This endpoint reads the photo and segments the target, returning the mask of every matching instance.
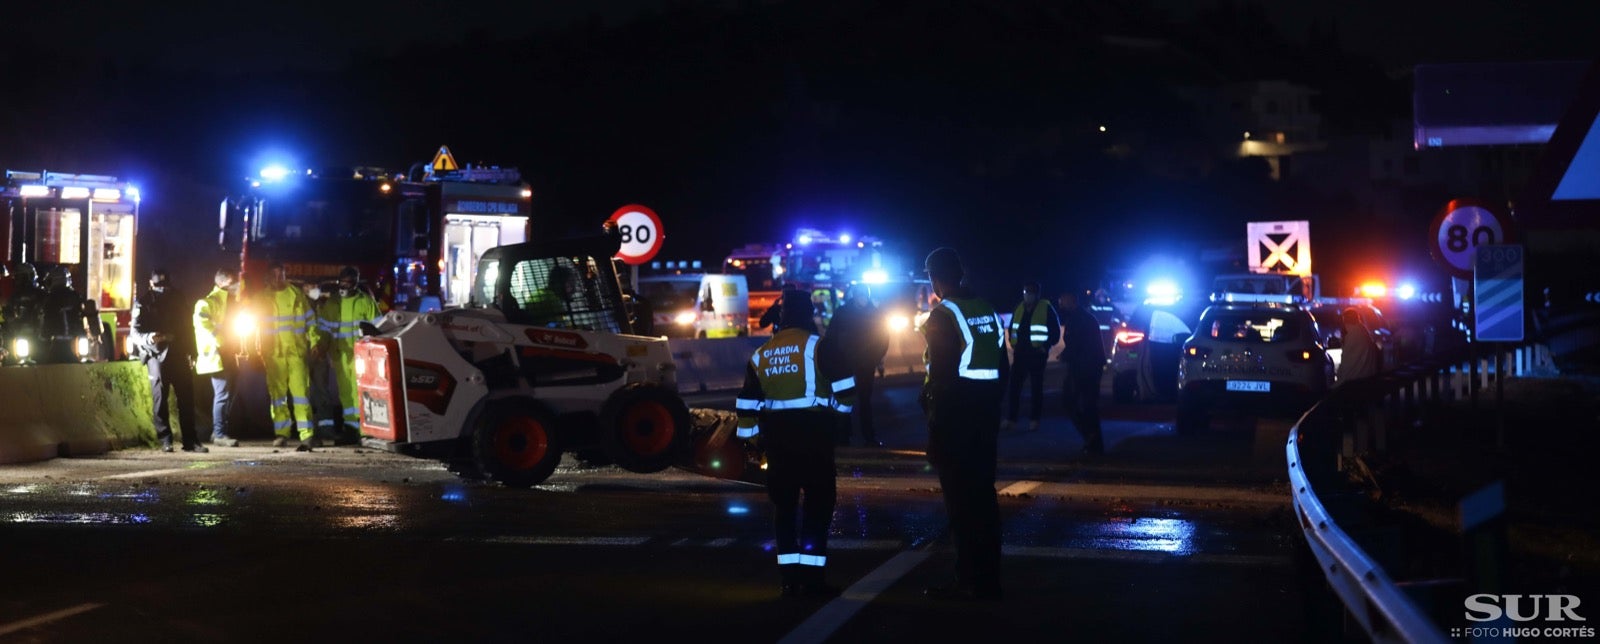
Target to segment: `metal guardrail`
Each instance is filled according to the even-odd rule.
[[[1308,425],[1336,425],[1340,422],[1355,424],[1341,437],[1341,456],[1351,456],[1369,449],[1386,450],[1385,427],[1398,426],[1416,416],[1423,401],[1463,400],[1474,390],[1487,388],[1492,379],[1508,375],[1521,376],[1547,369],[1552,363],[1548,349],[1539,345],[1526,345],[1503,350],[1497,371],[1492,354],[1469,360],[1452,361],[1424,371],[1404,375],[1390,374],[1364,387],[1341,387],[1307,411],[1291,429],[1285,451],[1293,505],[1308,546],[1350,616],[1358,622],[1369,637],[1378,642],[1449,642],[1442,630],[1335,521],[1314,490],[1300,446]],[[1363,414],[1344,416],[1340,404],[1358,396],[1369,396],[1374,408]]]
[[[1286,452],[1294,508],[1308,544],[1334,590],[1351,614],[1375,642],[1449,642],[1444,634],[1389,577],[1332,519],[1318,498],[1302,468],[1298,447],[1300,428],[1298,424],[1290,431]],[[1307,415],[1317,412],[1315,407]]]

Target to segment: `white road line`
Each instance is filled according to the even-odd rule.
[[[1029,492],[1039,487],[1042,483],[1037,481],[1027,481],[1026,480],[1016,482],[1000,490],[998,494],[1001,496],[1020,496]]]
[[[829,538],[828,543],[829,550],[878,550],[899,549],[905,546],[905,541],[894,539],[851,539]]]
[[[736,539],[724,537],[725,538],[720,538],[714,539],[705,544],[708,547],[717,548],[726,547],[732,545],[736,542]]]
[[[1289,556],[1215,554],[1207,553],[1183,554],[1155,551],[1017,546],[1003,546],[1003,554],[1007,556],[1064,559],[1117,561],[1147,563],[1195,563],[1250,566],[1267,566],[1288,565],[1292,560]]]
[[[901,552],[869,573],[844,591],[839,598],[833,600],[779,640],[779,644],[805,644],[825,642],[846,622],[881,593],[929,557],[930,553],[924,549]]]
[[[589,546],[636,546],[641,545],[649,541],[652,537],[561,537],[539,536],[501,536],[484,539],[491,543],[504,543],[528,545],[566,545]]]
[[[63,619],[82,613],[94,610],[104,606],[104,603],[86,603],[4,625],[0,625],[0,635],[5,635]]]
[[[191,468],[173,468],[154,470],[150,470],[111,475],[100,477],[103,480],[128,479],[188,472]]]

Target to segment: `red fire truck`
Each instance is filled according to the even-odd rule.
[[[77,294],[84,298],[87,312],[98,310],[103,328],[86,331],[82,338],[54,338],[71,343],[77,360],[84,361],[113,358],[120,354],[131,318],[134,290],[133,267],[135,237],[140,198],[136,187],[111,176],[40,171],[6,171],[5,183],[0,186],[0,260],[7,276],[0,280],[0,300],[9,300],[20,287],[17,277],[30,272],[41,281],[52,272],[66,270]],[[29,352],[40,358],[50,338],[29,337],[34,331],[15,328],[22,320],[11,320],[7,325],[7,346],[2,349],[8,363],[27,359]],[[34,345],[19,352],[18,341]]]
[[[397,309],[423,311],[467,303],[478,258],[491,247],[528,241],[532,192],[516,168],[459,166],[444,146],[430,164],[416,163],[405,173],[367,166],[292,172],[278,165],[263,169],[242,194],[227,197],[221,202],[219,242],[226,252],[239,252],[243,279],[241,291],[263,276],[268,263],[282,261],[291,280],[313,285],[334,281],[341,266],[354,265],[383,304]]]

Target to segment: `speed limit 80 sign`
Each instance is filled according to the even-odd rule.
[[[647,207],[631,203],[616,210],[606,222],[608,226],[614,225],[621,242],[617,257],[630,265],[638,265],[646,263],[657,254],[661,247],[664,235],[661,222],[657,214]]]
[[[1486,245],[1504,244],[1513,241],[1514,232],[1511,220],[1490,207],[1487,203],[1471,199],[1457,199],[1449,202],[1434,219],[1430,231],[1430,252],[1436,261],[1457,277],[1472,277],[1477,248]]]

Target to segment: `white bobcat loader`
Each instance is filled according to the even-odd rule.
[[[612,258],[620,247],[616,235],[507,245],[488,250],[479,261],[469,306],[427,313],[391,311],[357,343],[355,351],[364,446],[445,461],[464,476],[486,478],[519,488],[539,484],[552,474],[565,451],[598,455],[629,471],[649,473],[692,461],[692,416],[677,392],[676,367],[665,339],[633,335]]]

